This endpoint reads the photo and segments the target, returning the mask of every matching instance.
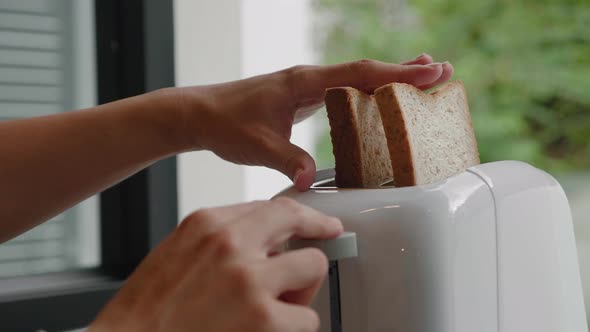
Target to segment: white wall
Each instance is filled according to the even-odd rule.
[[[211,1],[175,0],[175,31],[176,75],[177,85],[207,84],[233,80],[273,71],[295,65],[314,62],[310,40],[310,0],[231,0]],[[181,217],[193,210],[203,207],[229,204],[248,200],[269,198],[281,189],[290,184],[290,180],[278,172],[260,167],[247,167],[232,165],[207,152],[192,152],[179,157],[179,209]],[[307,150],[312,150],[315,140],[312,120],[295,126],[291,140]]]
[[[174,0],[175,28],[175,66],[176,84],[180,86],[209,84],[233,80],[241,78],[241,5],[239,0],[198,1],[190,0]],[[194,152],[181,155],[178,162],[179,213],[181,218],[197,208],[235,203],[243,200],[244,196],[243,184],[244,168],[226,162],[209,152]]]
[[[311,9],[309,0],[274,0],[270,1],[252,0],[244,0],[242,11],[242,74],[246,77],[277,70],[299,64],[307,64],[315,62],[310,39]],[[268,199],[291,183],[290,179],[276,171],[261,167],[250,167],[245,169],[245,200]],[[313,119],[296,125],[293,130],[292,137],[293,142],[308,151],[312,151],[316,140]]]

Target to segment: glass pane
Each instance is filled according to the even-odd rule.
[[[333,63],[363,58],[368,58],[396,62],[402,59],[412,59],[422,52],[426,52],[443,61],[450,60],[456,69],[455,79],[463,80],[467,90],[482,162],[513,159],[525,161],[551,173],[560,181],[569,198],[573,216],[586,304],[590,303],[590,193],[590,73],[590,39],[586,37],[590,22],[590,1],[517,1],[507,2],[488,0],[477,1],[459,0],[435,1],[413,0],[346,0],[342,1],[314,0],[318,51],[324,63]],[[323,125],[323,133],[315,151],[319,167],[333,166],[334,162],[325,111],[317,115]]]
[[[92,106],[96,104],[94,5],[91,0],[77,1],[51,1],[16,0],[12,1],[0,1],[0,120],[44,115]],[[99,262],[99,201],[97,195],[45,223],[5,243],[0,245],[0,278],[97,266]]]

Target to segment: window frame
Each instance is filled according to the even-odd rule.
[[[101,232],[101,265],[97,268],[4,279],[0,279],[0,324],[3,330],[14,331],[62,331],[83,327],[90,323],[148,252],[176,227],[178,220],[176,170],[176,158],[172,157],[155,164],[100,194]],[[174,56],[173,1],[121,0],[96,0],[94,4],[96,20],[96,47],[98,102],[102,104],[160,88],[174,85]]]

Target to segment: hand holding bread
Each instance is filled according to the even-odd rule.
[[[326,93],[326,101],[334,153],[336,160],[336,184],[340,187],[376,187],[393,180],[395,186],[411,186],[431,183],[459,173],[471,166],[479,164],[479,157],[467,101],[467,97],[462,82],[456,81],[446,84],[430,93],[425,93],[412,85],[401,83],[391,83],[377,89],[372,96],[353,88],[345,87],[328,89]]]
[[[208,86],[186,87],[173,92],[183,115],[185,145],[187,149],[209,149],[226,160],[240,164],[265,166],[276,169],[292,179],[299,190],[307,190],[315,178],[315,162],[309,154],[289,141],[293,124],[309,115],[311,109],[317,108],[323,104],[325,90],[332,87],[349,86],[371,94],[374,89],[392,82],[402,82],[424,89],[446,82],[452,76],[453,68],[449,63],[433,63],[430,56],[424,54],[411,61],[401,64],[393,64],[369,60],[363,60],[347,63],[325,66],[298,66],[273,73],[258,76],[238,81]]]

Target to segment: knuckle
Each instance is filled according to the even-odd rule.
[[[215,247],[219,255],[223,257],[229,256],[239,252],[239,240],[235,233],[231,229],[227,228],[224,228],[220,230],[209,235],[208,236],[211,242]]]
[[[187,217],[180,223],[175,232],[176,236],[180,236],[183,234],[187,233],[191,227],[191,222],[189,217]]]
[[[199,210],[192,213],[183,220],[179,225],[178,230],[180,233],[184,233],[188,232],[191,233],[197,230],[208,227],[212,221],[212,217],[207,210]]]
[[[352,74],[360,84],[360,85],[364,87],[368,84],[370,73],[370,69],[376,65],[377,61],[369,59],[361,59],[350,63],[349,67]]]
[[[291,213],[301,213],[303,210],[303,206],[295,200],[291,198],[287,197],[279,197],[275,199],[274,200],[275,204],[277,204],[283,209],[287,210]]]
[[[310,66],[304,65],[295,65],[284,70],[283,73],[284,73],[286,77],[296,77],[300,75],[301,73],[306,71],[306,69]]]
[[[238,295],[241,294],[247,294],[255,288],[256,280],[254,272],[252,271],[246,266],[238,264],[228,267],[227,275],[231,283],[235,289]]]
[[[314,332],[318,331],[320,326],[320,318],[317,312],[314,310],[310,308],[305,308],[305,315],[307,316],[305,320],[309,325],[305,330],[305,331]]]
[[[251,307],[250,313],[254,327],[258,331],[276,331],[275,325],[275,321],[270,304],[262,301],[254,303]]]
[[[190,214],[186,219],[187,220],[192,223],[197,223],[201,224],[210,222],[214,217],[213,216],[212,212],[208,209],[200,209]]]
[[[296,72],[306,67],[306,65],[296,65],[285,69],[284,71],[287,73],[291,73]]]
[[[318,271],[318,274],[323,276],[327,273],[328,269],[328,259],[326,255],[320,250],[316,248],[308,248],[307,257],[308,255],[307,260],[315,265],[315,271]]]
[[[278,204],[281,210],[282,210],[291,217],[284,220],[289,224],[293,231],[297,233],[303,231],[306,226],[307,221],[307,217],[305,211],[305,206],[291,198],[282,197],[277,200],[275,204]]]
[[[370,68],[376,65],[377,61],[370,59],[361,59],[353,62],[352,62],[351,66],[356,70],[360,72],[364,71],[368,68]]]
[[[288,90],[295,99],[298,97],[298,91],[302,88],[300,87],[311,79],[310,74],[310,70],[308,70],[314,66],[306,65],[297,65],[286,69],[282,71],[282,75],[283,81]]]

